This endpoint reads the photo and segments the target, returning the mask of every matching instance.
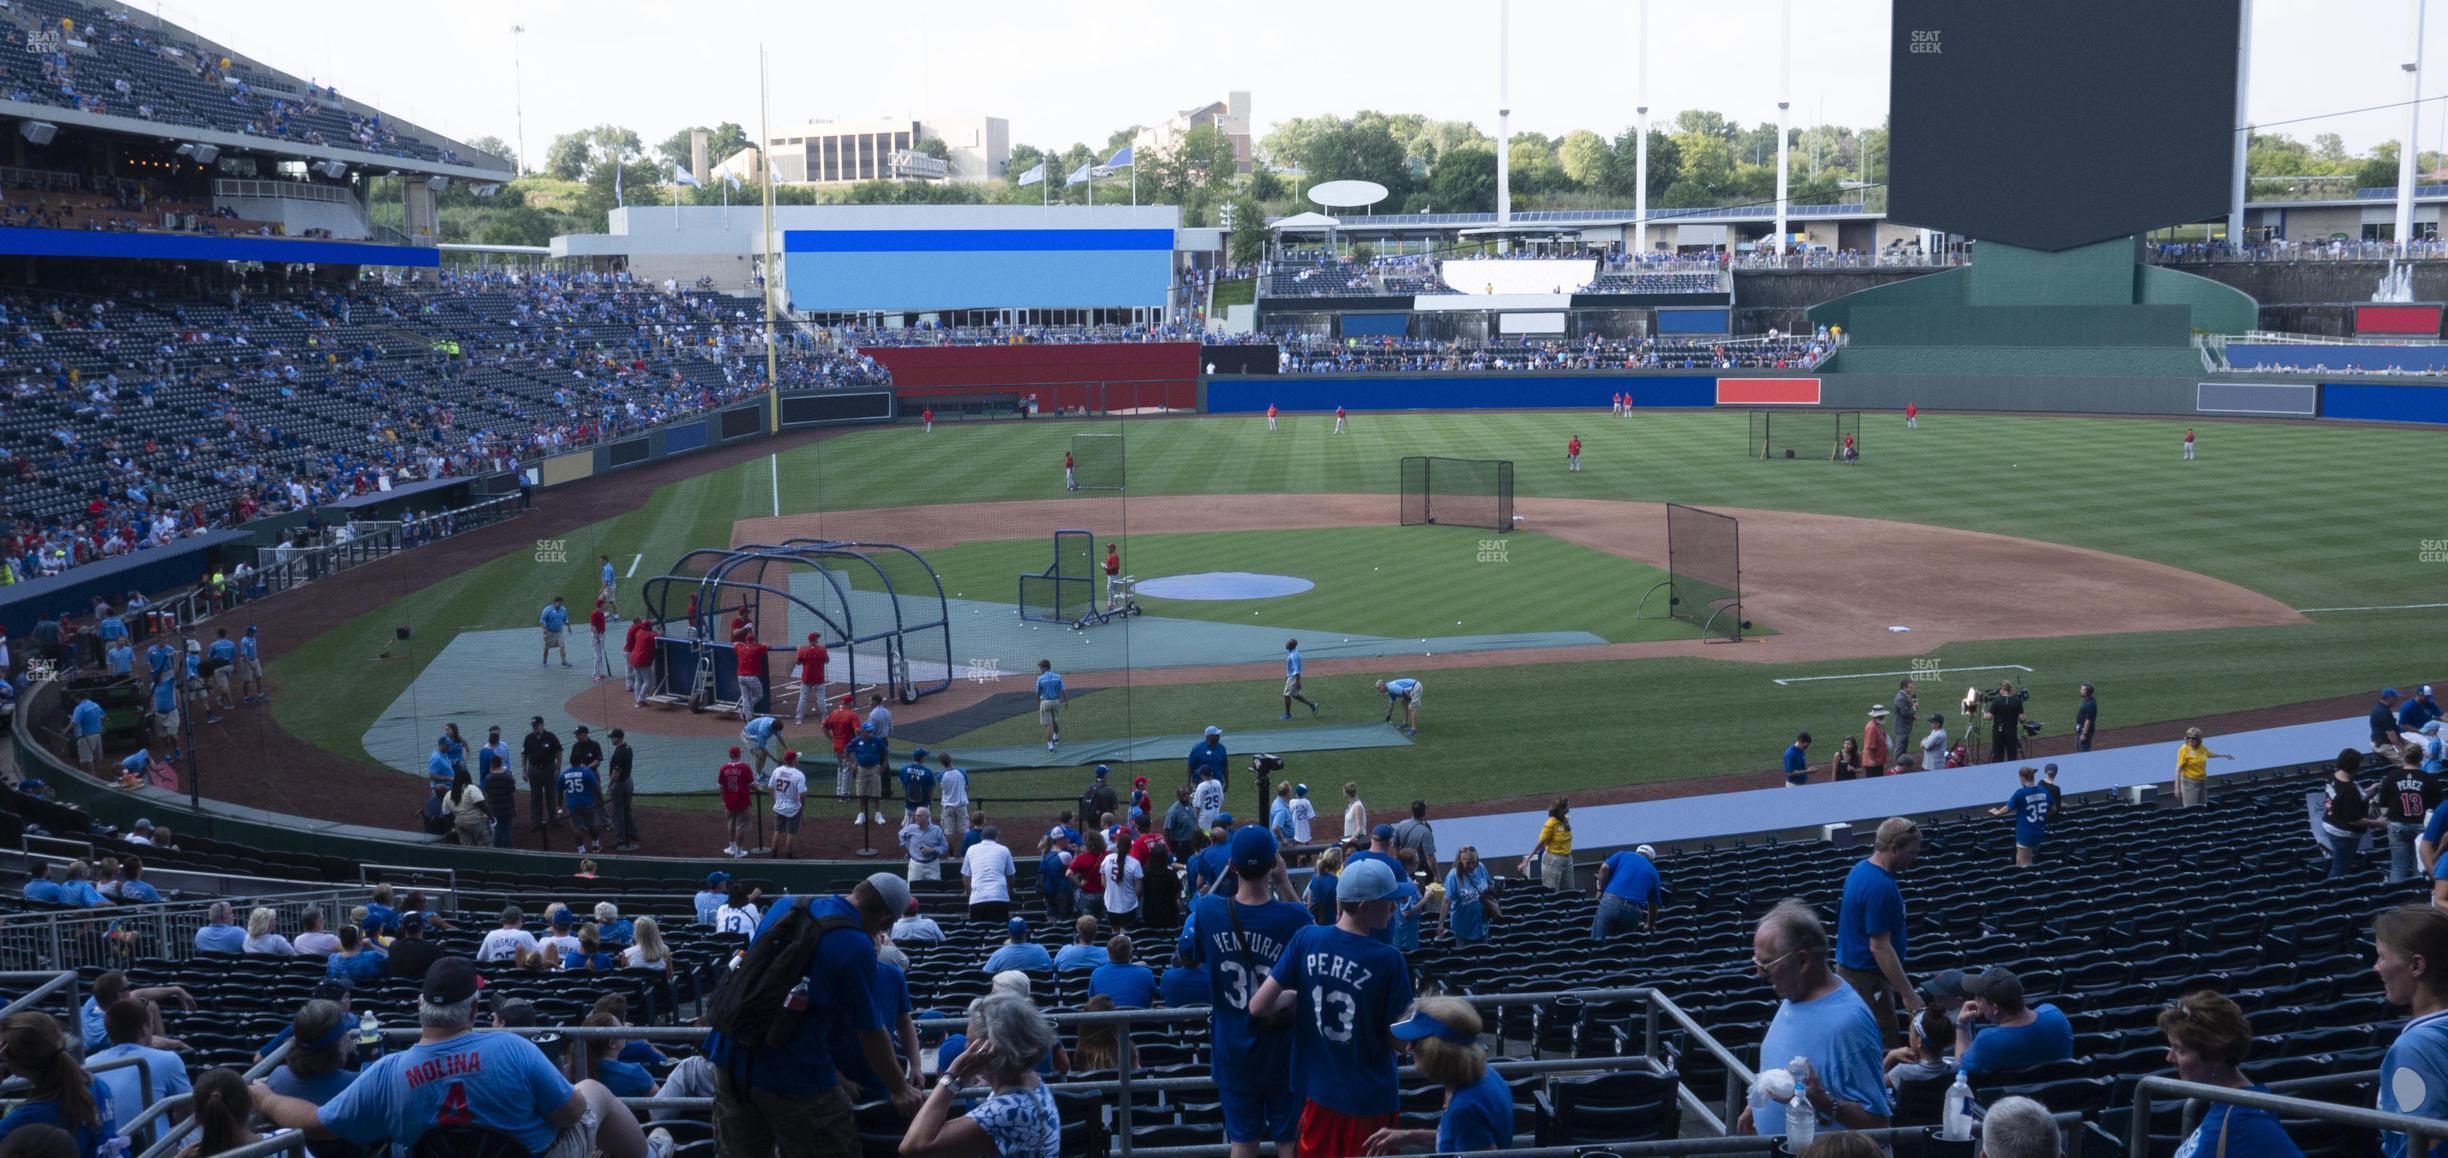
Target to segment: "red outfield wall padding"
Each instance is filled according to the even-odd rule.
[[[2440,335],[2442,307],[2437,305],[2359,305],[2355,312],[2355,334],[2360,335],[2409,335],[2435,337]]]
[[[1717,404],[1723,406],[1746,405],[1818,405],[1821,401],[1821,380],[1817,378],[1722,377],[1717,380]]]
[[[861,351],[890,370],[896,393],[907,398],[984,393],[1037,394],[1041,410],[1087,406],[1098,410],[1161,406],[1176,410],[1196,407],[1200,346],[1192,342],[1164,343],[1132,343],[923,347],[865,347]]]

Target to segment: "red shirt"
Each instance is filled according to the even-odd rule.
[[[1081,882],[1078,890],[1083,894],[1100,896],[1105,890],[1105,879],[1101,870],[1101,856],[1092,852],[1082,851],[1072,860],[1071,871],[1078,876]]]
[[[729,629],[731,637],[736,638],[740,630],[750,627],[750,621],[744,611],[734,616],[730,622]]]
[[[931,423],[934,416],[933,409],[929,408],[922,411],[922,422]]]
[[[795,661],[799,667],[803,683],[818,684],[824,682],[829,653],[819,642],[800,647],[795,654]]]
[[[2188,444],[2195,441],[2195,435],[2193,429],[2189,429],[2185,432],[2183,441]]]
[[[1568,445],[1568,454],[1577,456],[1580,452],[1581,448],[1581,441],[1576,437],[1571,439]]]
[[[1273,418],[1277,416],[1277,407],[1271,403],[1267,410],[1267,416]]]
[[[744,763],[734,761],[723,764],[718,770],[718,783],[724,808],[730,812],[743,811],[750,807],[752,787],[754,783],[754,774],[750,766]]]
[[[1913,417],[1917,415],[1917,404],[1913,403],[1908,403],[1905,412],[1908,418]]]
[[[590,614],[590,622],[593,633],[600,636],[606,633],[607,625],[606,613],[598,607]]]
[[[1119,561],[1118,552],[1110,550],[1104,562],[1104,569],[1109,576],[1118,575],[1119,567]]]
[[[837,707],[822,720],[820,727],[832,740],[832,745],[838,761],[846,750],[846,745],[859,732],[860,720],[856,713],[847,707]]]
[[[1335,413],[1337,418],[1341,419],[1345,417],[1345,409],[1339,406],[1338,407]]]
[[[766,672],[766,658],[769,649],[763,644],[751,641],[735,645],[738,663],[737,670],[741,676],[762,679]]]
[[[1066,469],[1072,469],[1075,465],[1073,457],[1070,452],[1066,452],[1065,457],[1065,465]]]
[[[646,667],[651,665],[654,643],[654,632],[641,620],[633,620],[628,631],[625,650],[629,664],[635,667]]]
[[[1161,833],[1150,833],[1139,837],[1131,844],[1130,855],[1145,864],[1150,849],[1165,846],[1165,839]]]

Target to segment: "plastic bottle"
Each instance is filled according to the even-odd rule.
[[[1796,1056],[1790,1060],[1786,1068],[1792,1083],[1792,1093],[1787,1104],[1787,1128],[1788,1146],[1797,1154],[1813,1140],[1816,1130],[1816,1112],[1807,1096],[1813,1070],[1806,1056]]]
[[[363,1058],[379,1057],[382,1040],[378,1020],[372,1012],[368,1011],[358,1014],[358,1034],[359,1056]]]
[[[1972,1137],[1970,1108],[1973,1101],[1973,1094],[1966,1075],[1958,1068],[1954,1081],[1945,1094],[1940,1137],[1953,1141],[1967,1141]]]

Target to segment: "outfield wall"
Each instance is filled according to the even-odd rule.
[[[1382,373],[1341,375],[1219,376],[1208,379],[1206,411],[1219,414],[1263,412],[1270,403],[1285,412],[1330,412],[1338,406],[1361,410],[1560,409],[1607,407],[1613,394],[1629,392],[1638,408],[1707,408],[1720,405],[1718,383],[1815,377],[1822,384],[1815,405],[1851,409],[1901,409],[1909,402],[1931,410],[1984,411],[2062,411],[2072,413],[2192,415],[2196,411],[2198,376],[2169,379],[1847,374],[1811,376],[1785,370],[1703,375],[1684,371],[1574,371],[1547,373]],[[1780,399],[1780,404],[1815,404]]]
[[[1201,347],[1194,342],[972,346],[864,347],[860,352],[887,367],[903,410],[918,410],[930,399],[989,394],[1036,396],[1042,413],[1083,407],[1104,410],[1150,407],[1185,410],[1197,408]]]

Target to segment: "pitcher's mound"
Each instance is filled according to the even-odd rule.
[[[1311,581],[1294,576],[1243,572],[1205,572],[1145,579],[1132,584],[1134,593],[1148,597],[1185,600],[1227,601],[1282,597],[1309,591],[1315,586]]]

